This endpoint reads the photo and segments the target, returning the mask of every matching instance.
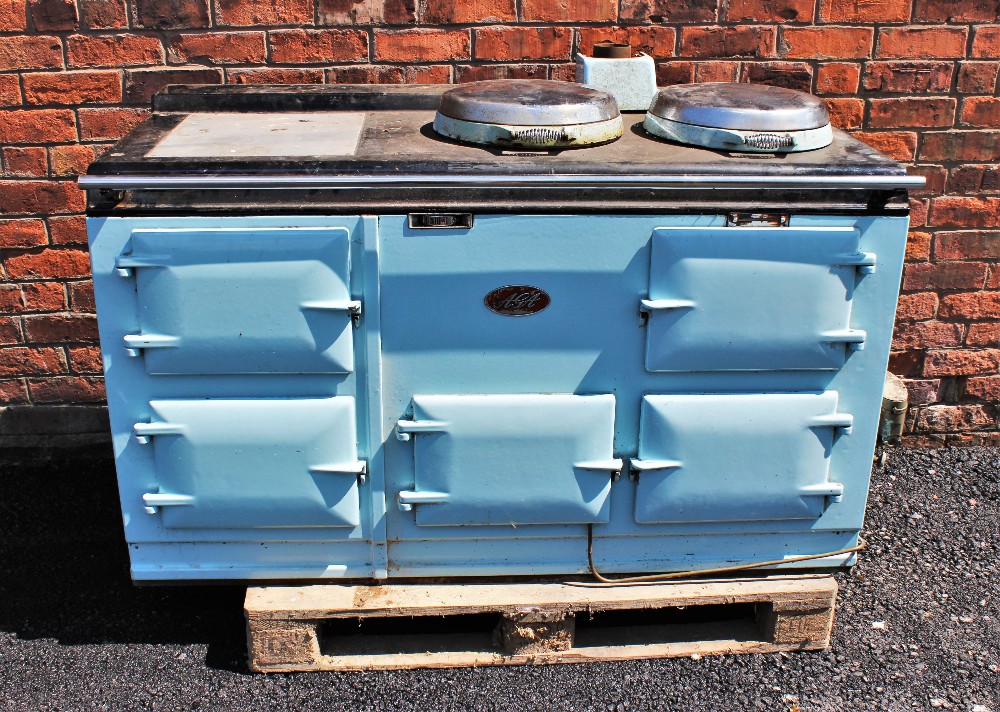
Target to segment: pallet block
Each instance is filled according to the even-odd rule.
[[[837,592],[837,582],[829,575],[776,575],[754,578],[608,587],[569,583],[393,584],[382,586],[323,585],[248,587],[245,605],[251,669],[262,672],[435,668],[516,664],[533,664],[822,649],[828,646]]]

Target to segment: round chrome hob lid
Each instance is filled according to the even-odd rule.
[[[610,94],[575,83],[546,80],[490,80],[465,84],[443,93],[433,127],[438,133],[461,141],[486,145],[532,147],[537,148],[587,146],[614,140],[622,135],[623,125],[616,102]]]
[[[684,143],[738,151],[763,152],[785,152],[811,150],[828,145],[832,140],[828,109],[822,101],[807,93],[775,86],[738,83],[704,83],[672,86],[659,91],[645,118],[644,129],[655,135]]]

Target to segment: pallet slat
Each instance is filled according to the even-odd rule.
[[[620,587],[594,587],[560,583],[387,585],[381,586],[308,585],[304,586],[249,587],[245,603],[251,668],[257,671],[353,670],[552,663],[812,649],[828,646],[837,589],[836,581],[829,575],[780,576]],[[654,626],[638,624],[577,635],[577,621],[600,613],[678,609],[695,611],[702,606],[721,606],[724,611],[751,604],[755,621],[741,619],[708,624],[699,622]],[[498,622],[491,636],[406,635],[402,618],[436,618],[494,613]],[[345,649],[335,635],[325,636],[324,624],[343,619],[375,620],[401,629],[402,634],[353,639]],[[459,646],[458,650],[434,650],[445,644]],[[680,633],[694,636],[687,640],[671,640]],[[584,636],[601,644],[580,645]]]

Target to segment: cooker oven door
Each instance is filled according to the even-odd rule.
[[[133,231],[128,245],[115,264],[122,279],[133,278],[138,302],[138,328],[125,336],[123,346],[131,355],[143,358],[147,374],[182,374],[348,373],[354,370],[352,317],[360,312],[361,304],[348,293],[350,232],[344,227],[142,229]]]
[[[154,476],[142,500],[148,514],[161,516],[166,529],[235,529],[273,527],[357,527],[360,520],[358,481],[365,465],[358,461],[355,428],[355,400],[347,395],[328,398],[276,399],[193,399],[157,400],[150,402],[151,419],[133,426],[138,445],[152,448]]]
[[[405,512],[414,510],[417,526],[462,525],[515,525],[608,522],[611,476],[622,468],[622,461],[612,458],[615,399],[610,395],[418,395],[413,398],[412,419],[401,419],[396,426],[399,438],[412,441],[416,486],[398,493],[398,506]]]
[[[856,282],[874,267],[876,255],[859,251],[859,231],[852,227],[681,227],[655,229],[652,239],[648,298],[641,300],[640,309],[648,318],[645,365],[649,372],[708,371],[833,370],[842,368],[850,351],[864,348],[865,331],[850,328],[851,308]]]
[[[639,454],[630,467],[638,480],[634,518],[641,523],[817,519],[831,502],[839,500],[844,486],[830,480],[830,461],[838,440],[852,426],[852,415],[837,412],[838,393],[830,391],[815,393],[763,393],[647,395],[642,399]]]

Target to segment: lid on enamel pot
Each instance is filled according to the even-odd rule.
[[[462,85],[443,93],[433,128],[440,134],[464,142],[495,146],[514,146],[539,148],[588,146],[610,141],[622,136],[623,126],[617,103],[610,94],[578,84],[548,80],[489,80]]]
[[[790,89],[765,85],[720,82],[672,86],[659,91],[646,116],[644,127],[648,132],[659,137],[690,144],[736,151],[765,152],[785,152],[812,150],[831,144],[832,138],[828,109],[821,100],[807,93]]]

